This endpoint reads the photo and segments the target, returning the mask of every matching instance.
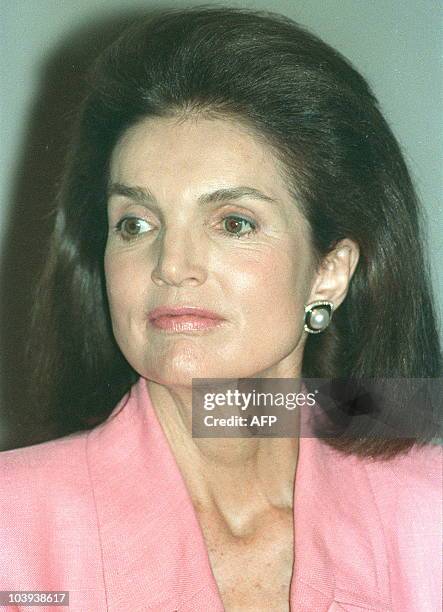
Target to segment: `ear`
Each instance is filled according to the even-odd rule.
[[[315,275],[308,303],[321,300],[326,300],[332,302],[335,310],[342,303],[345,298],[348,291],[350,281],[357,265],[359,257],[359,248],[356,242],[349,239],[342,239],[333,250],[328,253],[321,263]]]

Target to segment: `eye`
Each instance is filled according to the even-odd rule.
[[[150,231],[153,227],[150,223],[143,219],[136,217],[124,217],[116,224],[115,229],[116,233],[120,233],[124,240],[130,240],[138,236],[143,233]]]
[[[229,215],[223,219],[222,224],[224,232],[228,235],[240,238],[245,237],[252,234],[256,231],[257,227],[255,223],[243,217],[235,215]]]

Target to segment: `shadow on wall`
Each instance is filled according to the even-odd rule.
[[[67,37],[51,54],[43,69],[40,88],[29,117],[22,156],[16,174],[11,205],[10,224],[6,233],[0,265],[0,338],[2,364],[0,398],[0,428],[7,433],[0,436],[0,451],[42,442],[55,437],[55,426],[39,424],[38,414],[44,413],[44,407],[36,406],[32,400],[33,394],[27,383],[29,375],[24,364],[25,343],[27,336],[35,284],[44,264],[54,217],[51,213],[64,162],[75,112],[85,90],[85,74],[93,59],[130,23],[142,15],[138,11],[112,17],[76,31]]]

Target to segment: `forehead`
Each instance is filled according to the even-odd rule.
[[[265,191],[270,197],[281,200],[290,198],[280,163],[271,148],[243,125],[230,120],[194,118],[182,120],[171,118],[152,118],[146,119],[127,130],[117,144],[112,154],[110,170],[111,181],[147,186],[152,190],[181,189],[196,191],[226,186],[247,185]]]

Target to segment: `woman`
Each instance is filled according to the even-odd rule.
[[[428,419],[417,402],[408,408],[407,418],[414,423],[414,437],[387,436],[351,415],[330,437],[197,438],[192,436],[192,379],[411,378],[432,379],[441,375],[441,364],[431,297],[421,246],[416,198],[400,150],[364,80],[336,51],[282,16],[230,9],[197,9],[165,13],[132,27],[98,59],[82,109],[58,202],[51,252],[36,302],[31,356],[35,359],[35,386],[42,403],[52,406],[64,437],[27,448],[2,453],[2,590],[69,591],[71,610],[307,610],[437,610],[439,602],[441,449],[430,443],[436,435],[435,418]],[[383,412],[376,421],[394,425],[406,417],[401,413]],[[18,599],[7,609],[22,610]]]

